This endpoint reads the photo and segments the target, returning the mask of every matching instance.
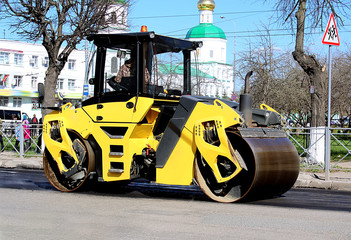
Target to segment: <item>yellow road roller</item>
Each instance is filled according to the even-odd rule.
[[[247,199],[258,199],[280,195],[289,190],[296,181],[299,171],[299,161],[296,149],[281,128],[280,115],[272,109],[252,109],[252,101],[249,92],[249,72],[245,87],[245,93],[241,95],[239,103],[212,97],[191,95],[193,80],[192,74],[195,63],[190,59],[194,51],[201,47],[202,43],[158,35],[153,32],[139,32],[141,33],[97,34],[89,36],[88,40],[93,42],[96,49],[93,62],[95,66],[89,81],[89,97],[78,106],[67,103],[56,107],[52,107],[53,111],[45,116],[43,124],[43,138],[46,146],[43,159],[45,174],[52,185],[60,191],[68,192],[79,190],[89,181],[107,182],[120,181],[131,183],[142,179],[151,186],[188,187],[198,187],[210,198],[219,202],[234,202]],[[168,82],[159,74],[166,58],[173,54],[183,57],[177,64],[177,75]]]

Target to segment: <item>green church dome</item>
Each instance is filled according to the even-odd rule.
[[[211,23],[202,23],[192,28],[188,31],[186,35],[186,39],[195,38],[217,38],[226,39],[226,37],[224,31],[220,28],[216,26],[215,26]]]

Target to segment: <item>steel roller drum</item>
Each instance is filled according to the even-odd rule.
[[[61,173],[59,171],[57,164],[47,149],[45,149],[43,156],[43,166],[45,174],[51,184],[58,190],[65,192],[70,192],[75,191],[79,189],[83,186],[87,179],[89,173],[93,171],[95,167],[95,156],[93,151],[90,145],[87,141],[82,139],[77,136],[73,142],[73,147],[77,155],[77,157],[82,159],[79,166],[79,170],[70,176],[66,177]],[[67,154],[62,156],[63,161],[68,158],[72,158]]]
[[[239,153],[246,165],[247,170],[243,169],[237,176],[225,183],[218,184],[208,168],[202,156],[198,156],[195,162],[195,176],[202,190],[211,198],[216,201],[223,202],[233,202],[241,200],[255,200],[279,195],[284,193],[290,189],[294,184],[299,174],[299,158],[295,147],[282,130],[268,130],[266,133],[264,129],[241,129],[240,133],[236,132],[227,131],[228,138],[232,145],[233,149]]]

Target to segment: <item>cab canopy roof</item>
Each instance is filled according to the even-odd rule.
[[[135,47],[138,42],[141,43],[150,42],[154,43],[154,50],[156,54],[170,52],[179,52],[184,50],[188,50],[190,51],[202,46],[202,42],[196,41],[189,41],[155,34],[154,32],[137,32],[135,33],[131,33],[109,34],[96,34],[88,36],[88,41],[94,41],[94,44],[99,47],[114,48],[131,49]]]

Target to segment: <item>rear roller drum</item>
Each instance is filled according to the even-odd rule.
[[[200,187],[207,196],[216,201],[221,202],[233,202],[241,200],[253,200],[282,194],[291,188],[297,179],[299,168],[298,156],[295,148],[291,142],[286,138],[243,138],[238,134],[227,130],[227,136],[233,148],[244,162],[247,167],[242,169],[240,173],[230,180],[219,184],[212,170],[207,163],[205,157],[198,153],[195,158],[194,165],[195,177]],[[235,170],[235,165],[228,160],[227,161],[217,158],[217,164],[222,176],[230,176]]]
[[[77,190],[81,188],[87,180],[89,173],[93,171],[95,163],[95,158],[94,153],[90,145],[87,141],[76,136],[74,140],[72,139],[74,149],[78,159],[81,159],[80,164],[74,166],[74,159],[68,154],[64,152],[61,157],[64,164],[67,168],[72,168],[72,174],[67,175],[60,173],[56,161],[52,157],[49,151],[45,149],[43,157],[43,165],[46,176],[51,184],[57,189],[64,192],[68,192]]]

